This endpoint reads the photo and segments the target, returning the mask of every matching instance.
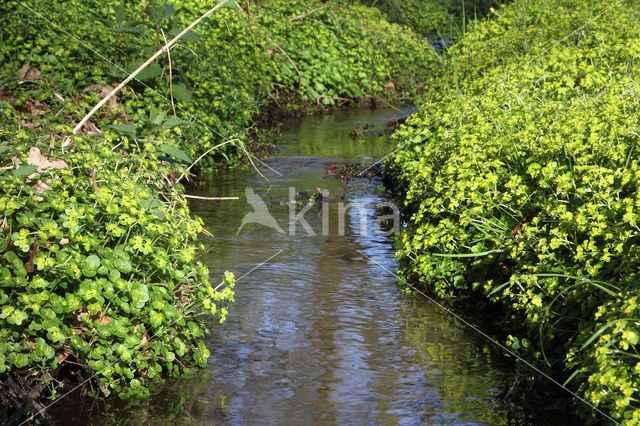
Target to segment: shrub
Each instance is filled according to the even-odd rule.
[[[207,331],[196,318],[204,309],[224,320],[227,312],[226,303],[233,300],[233,275],[225,276],[223,289],[213,290],[206,266],[193,262],[197,249],[195,241],[202,228],[201,220],[190,218],[185,199],[180,197],[180,191],[160,182],[160,173],[171,173],[171,169],[158,163],[156,156],[159,152],[153,144],[142,145],[126,139],[118,139],[112,131],[99,141],[82,137],[62,149],[33,141],[45,139],[30,132],[3,127],[0,137],[0,149],[4,158],[0,172],[0,350],[0,372],[26,376],[42,374],[41,379],[55,397],[60,367],[67,362],[82,362],[98,375],[106,393],[113,391],[122,397],[147,395],[149,385],[160,377],[193,374],[193,367],[204,367],[209,354],[201,338]],[[20,119],[22,114],[8,108],[3,111],[4,123]]]
[[[29,394],[55,397],[68,365],[81,365],[83,377],[95,377],[104,394],[113,392],[121,397],[144,397],[163,377],[185,375],[206,364],[208,353],[202,337],[206,331],[198,319],[203,309],[224,321],[232,295],[233,275],[227,274],[213,287],[206,267],[194,261],[199,248],[196,241],[203,222],[190,217],[182,186],[174,184],[193,159],[232,136],[246,143],[254,132],[254,119],[274,101],[286,110],[356,101],[365,96],[397,99],[415,92],[416,83],[433,70],[436,57],[426,41],[402,27],[386,23],[378,11],[359,6],[330,7],[309,19],[289,20],[322,4],[315,1],[273,2],[243,10],[221,9],[173,48],[171,70],[166,56],[147,68],[132,84],[88,123],[81,136],[70,137],[71,124],[80,120],[99,99],[172,36],[217,2],[107,2],[88,0],[3,2],[0,7],[0,236],[0,377],[29,378]],[[243,151],[230,143],[204,158],[201,171],[235,166]],[[175,117],[171,113],[170,95],[175,101]],[[7,392],[0,392],[2,403],[16,403],[4,398]]]
[[[640,168],[637,159],[640,101],[638,97],[640,38],[637,1],[619,3],[560,0],[540,3],[521,1],[497,10],[492,19],[481,22],[452,51],[448,62],[430,85],[420,107],[395,137],[401,146],[387,166],[396,188],[402,191],[411,220],[402,235],[398,255],[403,263],[403,274],[441,297],[471,304],[479,293],[506,313],[497,320],[508,334],[507,342],[515,352],[559,377],[563,377],[593,405],[630,424],[640,420],[640,406],[633,396],[640,383],[640,366],[637,353],[640,324],[637,308],[639,254],[636,242]]]

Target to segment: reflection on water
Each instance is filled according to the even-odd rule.
[[[135,422],[155,420],[197,423],[301,424],[316,423],[393,424],[452,423],[495,423],[504,420],[495,400],[501,389],[500,374],[493,365],[486,346],[425,300],[408,299],[401,294],[390,271],[396,271],[391,238],[374,235],[375,205],[383,200],[376,192],[377,182],[348,188],[344,200],[333,198],[325,208],[329,213],[329,235],[322,235],[322,209],[314,206],[304,217],[318,236],[309,236],[300,225],[293,236],[256,224],[247,224],[236,237],[243,216],[252,210],[243,197],[248,186],[266,201],[273,216],[283,230],[288,231],[289,210],[277,202],[288,197],[290,186],[299,191],[326,189],[333,197],[343,194],[343,182],[323,179],[326,165],[342,161],[365,162],[383,157],[391,148],[388,138],[370,136],[354,141],[347,136],[352,127],[374,122],[382,126],[398,112],[357,110],[285,123],[278,141],[279,154],[265,161],[283,176],[268,171],[270,186],[252,170],[228,172],[211,178],[207,186],[193,193],[211,196],[240,196],[240,201],[193,201],[192,207],[215,237],[204,242],[214,247],[203,259],[216,278],[223,270],[232,270],[239,279],[236,286],[236,303],[231,306],[227,323],[222,326],[212,323],[208,346],[212,354],[206,376],[176,383],[145,408],[113,411]],[[367,208],[348,210],[344,235],[338,235],[338,202],[359,202]],[[364,219],[369,233],[359,232]],[[255,267],[276,254],[267,264]]]

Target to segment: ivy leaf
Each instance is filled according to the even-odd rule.
[[[171,145],[166,144],[162,144],[157,148],[162,152],[170,156],[183,161],[186,163],[191,163],[192,160],[185,152],[178,148]]]

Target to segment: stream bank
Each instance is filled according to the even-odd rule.
[[[354,140],[348,135],[354,127],[385,128],[388,122],[406,115],[409,109],[349,109],[329,115],[284,121],[274,141],[279,151],[264,161],[272,170],[261,168],[272,184],[268,184],[253,169],[220,172],[191,194],[212,197],[238,196],[241,200],[221,201],[191,200],[191,211],[203,219],[204,225],[215,237],[201,239],[211,250],[200,259],[212,270],[229,269],[236,275],[236,300],[224,325],[209,324],[214,333],[205,340],[211,352],[205,376],[175,384],[145,406],[136,408],[98,407],[87,418],[74,401],[61,402],[54,415],[79,423],[102,418],[127,418],[137,422],[164,420],[195,423],[388,423],[416,424],[457,422],[469,424],[504,423],[514,414],[499,398],[505,391],[504,377],[509,371],[486,343],[425,300],[408,298],[399,291],[393,273],[398,267],[394,258],[393,238],[374,231],[374,222],[389,213],[375,208],[390,201],[380,190],[378,177],[353,179],[345,187],[343,179],[331,179],[327,172],[335,164],[367,164],[385,155],[394,146],[388,137],[371,132]],[[328,200],[309,209],[304,217],[315,236],[298,221],[292,234],[288,200],[293,187],[293,194],[311,193],[320,187]],[[262,200],[281,231],[256,223],[241,223],[254,208],[246,200],[247,188]],[[354,205],[344,216],[344,227],[340,226],[340,203]],[[304,203],[295,204],[296,215],[304,208]],[[380,225],[388,232],[393,227],[389,223]],[[330,215],[325,223],[323,213]]]

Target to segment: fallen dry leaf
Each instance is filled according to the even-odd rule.
[[[111,322],[111,318],[107,316],[104,316],[100,318],[99,322],[103,325],[109,324]]]
[[[32,115],[37,116],[42,116],[46,115],[49,111],[46,111],[49,109],[47,105],[36,100],[28,100],[26,103],[26,107],[28,112]],[[46,108],[47,110],[43,109]]]
[[[52,189],[51,187],[39,180],[38,180],[34,186],[33,184],[33,187],[36,191],[37,193],[41,194],[46,191],[51,191]]]
[[[63,352],[65,353],[60,353],[57,355],[58,363],[61,364],[70,356],[70,353],[68,352]]]
[[[59,244],[62,246],[68,245],[70,241],[69,240],[69,239],[65,237],[63,238],[59,241]]]
[[[30,274],[34,271],[35,267],[34,264],[34,260],[37,256],[39,251],[39,247],[38,242],[34,240],[29,253],[29,257],[28,261],[24,264],[24,268],[28,274]]]
[[[40,71],[30,66],[25,64],[20,71],[21,72],[20,81],[26,81],[38,84],[43,84],[44,82],[42,79]]]
[[[39,148],[35,147],[31,147],[29,151],[29,156],[27,159],[27,163],[31,165],[37,166],[37,172],[30,176],[30,178],[38,174],[42,173],[43,170],[50,168],[65,169],[67,166],[66,162],[59,160],[49,160],[41,153]]]
[[[83,89],[83,93],[91,92],[95,91],[100,99],[103,99],[109,95],[113,90],[110,86],[106,85],[97,84],[93,85],[87,87]],[[116,96],[110,98],[108,104],[108,108],[115,112],[118,110],[118,106]]]

